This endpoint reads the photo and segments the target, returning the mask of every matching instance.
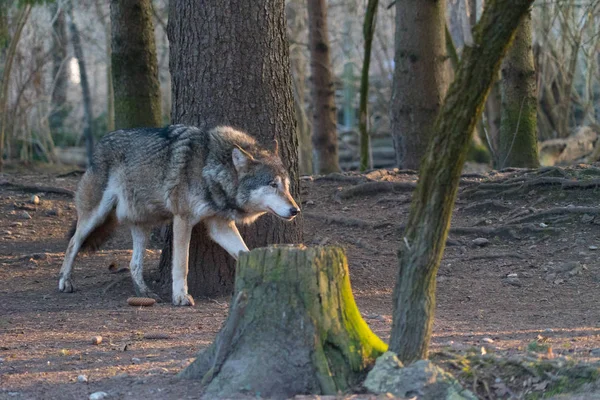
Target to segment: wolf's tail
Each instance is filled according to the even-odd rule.
[[[81,247],[81,251],[86,251],[93,252],[99,250],[102,245],[112,236],[118,224],[118,223],[114,210],[106,218],[103,222],[99,225],[85,238]],[[77,224],[76,220],[68,233],[68,238],[69,240],[75,235]]]

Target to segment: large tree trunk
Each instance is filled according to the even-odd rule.
[[[446,50],[445,30],[446,24],[446,2],[433,0],[397,0],[396,5],[395,66],[391,107],[391,124],[398,165],[403,168],[417,169],[432,134],[433,123],[443,102],[448,85],[449,63]]]
[[[295,118],[283,0],[261,0],[254,1],[236,0],[225,2],[214,0],[202,2],[187,0],[172,0],[170,4],[168,31],[170,43],[170,67],[172,79],[172,119],[174,123],[218,125],[229,124],[247,132],[261,142],[270,146],[273,139],[277,139],[283,161],[290,174],[292,194],[296,199],[299,193],[297,143],[295,132]],[[233,288],[234,262],[223,250],[207,237],[203,223],[194,228],[190,248],[190,270],[187,281],[191,295],[208,296],[230,294]],[[250,248],[276,243],[297,243],[301,241],[301,219],[286,223],[271,216],[264,216],[251,226],[242,229],[241,233]],[[160,262],[162,281],[169,282],[172,238],[169,234]]]
[[[495,78],[502,60],[522,16],[527,13],[534,0],[516,0],[509,2],[501,0],[488,0],[482,17],[474,32],[474,45],[465,47],[460,65],[442,108],[435,121],[432,138],[421,166],[419,181],[414,195],[406,230],[401,243],[398,278],[394,291],[394,310],[390,349],[398,354],[400,359],[406,363],[426,357],[432,329],[435,306],[436,275],[443,253],[462,169],[473,130],[481,114],[486,97]]]
[[[80,77],[80,83],[81,87],[84,112],[84,127],[83,131],[85,140],[85,144],[88,163],[89,166],[92,159],[94,142],[93,139],[93,115],[92,102],[85,60],[79,31],[74,19],[72,9],[72,1],[68,6],[69,26],[70,34],[75,56],[78,62]]]
[[[151,9],[152,5],[150,0],[110,0],[112,40],[111,46],[112,56],[111,64],[113,79],[115,123],[116,129],[123,129],[137,127],[157,127],[162,125],[161,114],[161,101],[154,31]]]
[[[257,393],[266,398],[288,398],[296,394],[324,394],[335,395],[339,391],[345,392],[358,383],[364,372],[387,347],[370,329],[362,318],[354,301],[350,284],[346,258],[341,248],[310,248],[285,246],[257,249],[241,256],[236,277],[235,293],[227,321],[212,345],[201,353],[196,360],[181,373],[182,377],[202,379],[208,396],[230,396],[238,392]]]
[[[63,8],[58,6],[56,2],[51,5],[51,11],[54,18],[52,22],[52,64],[52,69],[54,81],[53,90],[51,96],[51,104],[52,110],[49,116],[49,121],[50,129],[52,133],[62,130],[64,120],[68,115],[69,111],[67,101],[68,77],[67,55],[68,53],[68,39],[65,13]]]
[[[312,91],[313,111],[313,130],[312,139],[314,151],[314,164],[317,173],[322,174],[340,171],[338,159],[337,126],[335,100],[335,89],[331,64],[330,46],[327,27],[327,5],[325,0],[307,0],[309,28],[309,41]]]
[[[537,139],[537,88],[532,43],[532,25],[531,12],[520,23],[513,42],[502,65],[502,76],[501,87],[502,103],[498,158],[498,167],[524,167],[535,168],[539,166]]]

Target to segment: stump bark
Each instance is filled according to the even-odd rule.
[[[254,250],[241,256],[236,270],[235,291],[228,318],[213,344],[198,355],[197,359],[179,374],[184,378],[202,379],[207,397],[230,396],[235,393],[243,393],[271,398],[285,398],[297,394],[334,394],[347,391],[364,378],[364,372],[387,347],[370,329],[361,316],[352,295],[346,258],[342,248],[332,247],[274,246]]]

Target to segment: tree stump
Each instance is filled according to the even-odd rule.
[[[209,397],[229,396],[235,393],[243,393],[271,398],[285,398],[297,394],[334,394],[347,391],[363,379],[365,370],[388,348],[370,329],[360,314],[352,294],[346,258],[342,248],[326,247],[280,246],[256,249],[241,256],[237,266],[234,297],[231,304],[228,318],[213,344],[199,354],[196,360],[180,373],[180,377],[202,379]]]

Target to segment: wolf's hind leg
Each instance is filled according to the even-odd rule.
[[[148,241],[148,230],[140,226],[132,225],[130,229],[131,229],[133,244],[133,252],[130,264],[130,269],[134,287],[137,296],[146,297],[150,297],[160,301],[160,297],[151,291],[146,284],[143,277],[143,264],[145,252]]]
[[[71,239],[65,253],[65,257],[59,275],[59,291],[70,293],[74,291],[74,287],[70,278],[72,271],[74,261],[83,243],[86,239],[99,225],[103,223],[112,211],[116,200],[112,197],[105,194],[98,206],[89,213],[80,215],[75,233]]]
[[[192,224],[187,220],[181,217],[176,215],[173,220],[173,248],[172,271],[173,288],[172,292],[172,301],[174,305],[194,306],[194,299],[188,294],[187,279],[188,271],[189,249],[192,228]]]

